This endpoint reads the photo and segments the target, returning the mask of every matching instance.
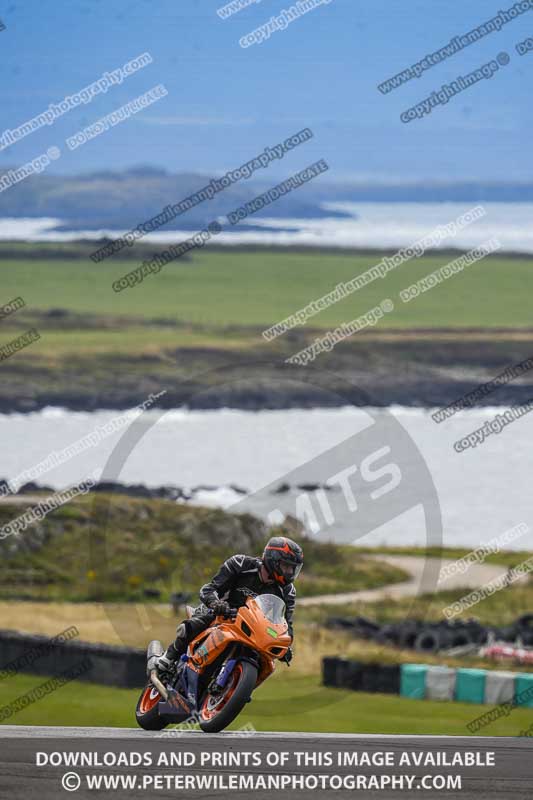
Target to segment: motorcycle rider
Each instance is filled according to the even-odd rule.
[[[226,560],[211,581],[204,585],[199,592],[202,605],[198,607],[192,617],[181,622],[176,631],[176,639],[157,660],[158,673],[163,674],[172,670],[175,663],[187,651],[189,643],[203,630],[208,627],[216,616],[232,616],[232,610],[244,605],[247,597],[268,593],[277,595],[285,602],[288,631],[293,638],[292,620],[295,606],[296,593],[294,583],[300,572],[303,564],[303,550],[296,542],[284,536],[274,536],[267,542],[261,559],[241,554],[235,555]],[[289,648],[283,660],[288,664],[292,658],[292,649]]]

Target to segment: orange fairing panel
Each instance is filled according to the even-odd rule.
[[[271,655],[271,647],[282,648],[283,652],[278,654],[278,657],[285,653],[292,640],[287,631],[287,624],[284,620],[282,623],[275,624],[267,620],[260,608],[253,599],[249,598],[246,605],[240,608],[236,622],[240,629],[239,618],[247,624],[252,631],[252,636],[249,637],[241,633],[242,641],[253,647],[262,653]]]
[[[209,636],[195,649],[196,640],[203,637],[201,635],[191,642],[191,650],[193,651],[192,662],[197,666],[203,669],[215,660],[227,647],[232,642],[236,640],[235,632],[227,629],[227,625],[223,624],[212,628],[213,629]]]
[[[261,660],[261,664],[259,674],[257,679],[256,686],[260,684],[270,676],[274,672],[275,668],[275,663],[273,659],[269,657],[263,657]]]
[[[287,625],[285,621],[281,623],[271,623],[264,614],[253,598],[248,598],[245,606],[240,607],[235,621],[224,620],[220,617],[215,620],[208,636],[203,631],[190,644],[192,666],[200,672],[217,658],[232,643],[240,643],[258,652],[261,657],[261,669],[258,683],[265,679],[274,669],[274,658],[283,658],[292,640],[287,631]]]

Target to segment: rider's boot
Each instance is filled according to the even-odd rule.
[[[185,626],[182,622],[178,627],[175,642],[169,645],[166,651],[157,659],[156,668],[160,675],[172,672],[176,663],[187,650],[188,646],[187,635]]]

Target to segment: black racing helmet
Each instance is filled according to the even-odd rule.
[[[301,570],[303,563],[303,550],[295,541],[283,536],[275,536],[268,541],[263,552],[263,563],[270,577],[281,585],[286,585],[293,582],[298,576]]]

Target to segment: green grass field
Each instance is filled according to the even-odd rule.
[[[371,694],[322,687],[317,677],[291,676],[290,669],[280,668],[276,675],[258,689],[252,702],[232,725],[231,730],[250,722],[258,731],[287,731],[353,733],[470,735],[466,724],[488,710],[488,706],[449,702],[417,701],[393,695]],[[134,711],[139,691],[104,687],[73,681],[6,720],[4,724],[27,725],[136,727]],[[480,735],[503,736],[517,736],[531,725],[531,709],[516,708],[509,716],[499,719],[480,731]],[[0,682],[0,707],[47,681],[43,676],[23,675]]]
[[[435,547],[392,547],[388,546],[362,547],[354,546],[355,550],[362,555],[371,554],[375,555],[380,553],[388,555],[410,556],[458,560],[468,555],[473,551],[463,548],[445,547],[441,548]],[[516,566],[531,556],[531,551],[504,550],[484,554],[483,563],[488,564],[500,564],[509,567]]]
[[[186,382],[193,380],[196,395],[213,387],[221,368],[228,377],[229,403],[241,407],[292,407],[318,403],[311,387],[292,387],[278,380],[285,361],[327,331],[360,316],[390,298],[395,307],[374,326],[358,332],[318,358],[315,366],[338,376],[326,382],[333,393],[347,381],[358,384],[362,380],[365,391],[386,391],[380,402],[410,404],[413,397],[419,402],[451,402],[455,397],[452,383],[468,373],[475,384],[512,363],[530,356],[533,325],[528,296],[533,285],[532,258],[488,257],[405,305],[399,298],[399,291],[457,256],[450,254],[423,257],[407,263],[307,320],[305,324],[267,343],[262,332],[380,261],[381,255],[323,251],[224,250],[195,252],[189,259],[171,263],[157,275],[149,275],[141,284],[116,294],[111,283],[137,266],[134,258],[95,265],[85,254],[80,258],[29,257],[24,249],[18,257],[4,257],[0,246],[1,305],[21,295],[27,307],[1,320],[0,347],[34,327],[42,338],[1,363],[0,408],[25,412],[55,404],[77,409],[132,407],[152,392],[167,389],[166,403],[174,406],[190,402]],[[231,384],[237,377],[248,382],[243,395]],[[219,403],[216,389],[210,402]]]
[[[31,309],[63,308],[70,311],[177,320],[204,326],[269,326],[333,289],[338,282],[351,279],[380,260],[378,255],[335,254],[330,252],[242,251],[195,252],[189,260],[171,263],[157,275],[146,278],[142,284],[117,294],[111,288],[112,282],[136,266],[135,262],[110,259],[98,265],[89,260],[0,260],[1,295],[7,301],[21,294]],[[522,327],[532,325],[529,297],[533,284],[532,259],[488,257],[408,304],[402,304],[398,298],[399,291],[456,257],[452,255],[423,257],[407,263],[317,315],[308,324],[314,328],[325,329],[356,317],[388,298],[395,302],[395,311],[386,317],[386,327],[405,329],[415,327]]]

